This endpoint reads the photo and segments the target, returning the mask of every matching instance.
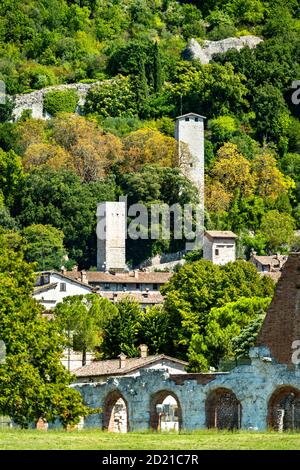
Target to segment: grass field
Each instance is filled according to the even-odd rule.
[[[0,430],[0,450],[39,450],[43,449],[78,450],[182,450],[238,450],[300,450],[300,433],[284,433],[238,432],[199,431],[191,433],[183,432],[179,434],[140,433],[114,434],[104,432],[97,430],[71,431],[72,432],[61,431],[11,430]]]

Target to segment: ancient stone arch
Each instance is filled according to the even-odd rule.
[[[175,393],[169,390],[160,390],[151,396],[150,401],[150,428],[154,430],[162,430],[162,422],[165,423],[170,422],[170,428],[166,427],[165,429],[172,429],[177,430],[181,429],[182,425],[182,411],[179,399]],[[163,405],[163,402],[167,400],[170,396],[174,404],[168,405]],[[160,409],[158,409],[157,405],[161,405]]]
[[[123,396],[118,390],[114,390],[107,395],[104,402],[103,413],[103,428],[111,432],[119,432],[124,433],[129,430],[128,409],[127,402]]]
[[[274,391],[268,403],[268,426],[277,431],[293,430],[300,429],[300,390],[297,389],[291,386],[283,386]]]
[[[205,403],[206,421],[207,428],[227,429],[232,430],[241,428],[242,407],[240,402],[232,391],[232,390],[225,388],[218,388],[210,393],[207,398]]]

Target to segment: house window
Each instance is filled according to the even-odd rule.
[[[191,169],[193,166],[193,164],[191,162],[190,165]]]
[[[110,284],[109,283],[105,283],[104,285],[104,289],[109,290],[110,286]]]
[[[66,292],[66,283],[60,283],[60,292]]]
[[[199,118],[197,117],[195,117],[195,122],[198,122],[199,120]]]
[[[138,282],[136,285],[136,289],[140,289],[140,284]]]
[[[154,283],[156,284],[153,284],[153,290],[158,290],[158,284]]]
[[[190,120],[189,117],[185,117],[185,121],[189,122],[188,121]]]
[[[219,256],[219,249],[215,249],[215,256]]]

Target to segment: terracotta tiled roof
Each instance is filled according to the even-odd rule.
[[[165,298],[158,292],[149,292],[144,294],[141,292],[136,292],[132,293],[126,292],[103,292],[103,290],[100,294],[101,296],[106,298],[109,300],[117,302],[126,298],[136,301],[141,304],[147,304],[151,305],[162,304]]]
[[[182,115],[181,115],[177,117],[176,118],[176,119],[180,119],[185,117],[194,116],[199,117],[204,119],[208,119],[206,117],[196,113],[192,113],[193,112],[189,113],[186,114]]]
[[[86,275],[88,282],[111,283],[159,283],[163,284],[170,280],[173,274],[169,272],[140,272],[136,271],[134,276],[134,273],[118,273],[114,274],[102,272],[87,271]],[[70,271],[66,273],[66,276],[75,279],[81,279],[81,273]]]
[[[149,356],[145,358],[140,357],[134,358],[126,358],[125,363],[126,364],[124,368],[119,367],[120,363],[119,359],[108,360],[102,361],[95,361],[90,364],[80,368],[74,371],[74,374],[78,377],[87,377],[108,376],[125,375],[129,373],[139,369],[157,362],[170,361],[180,365],[187,366],[188,363],[162,354],[162,355]]]
[[[34,294],[35,294],[47,291],[53,289],[57,286],[58,282],[54,283],[49,283],[42,286],[38,286],[34,288]]]
[[[81,281],[81,277],[79,272],[76,276],[74,272],[72,276],[72,271],[70,272],[61,272],[53,270],[50,271],[46,271],[35,273],[38,275],[45,275],[49,274],[56,275],[60,276],[60,277],[75,283],[90,290],[91,291],[93,291],[93,287],[88,285],[88,284]]]
[[[287,258],[287,256],[282,255],[262,256],[253,255],[251,259],[252,260],[256,261],[265,266],[272,266],[277,264],[286,262]]]
[[[206,231],[205,234],[212,238],[237,238],[237,235],[231,231]]]
[[[274,297],[269,308],[257,341],[257,346],[267,346],[275,360],[279,363],[288,364],[292,362],[292,345],[294,341],[300,339],[300,254],[290,254],[283,269],[281,277],[278,283]]]

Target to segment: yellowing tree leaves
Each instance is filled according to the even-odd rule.
[[[164,167],[171,167],[176,165],[178,160],[177,157],[177,143],[174,138],[165,136],[157,130],[149,129],[141,129],[134,132],[124,139],[124,145],[125,157],[124,168],[128,171],[133,171],[145,164],[158,164]]]
[[[63,168],[71,169],[73,167],[70,155],[67,151],[58,145],[53,145],[40,143],[38,144],[31,144],[25,152],[23,159],[23,165],[26,171],[38,166],[46,165],[56,170]]]
[[[255,176],[251,171],[251,164],[243,155],[239,153],[236,145],[231,143],[226,143],[217,151],[217,159],[212,169],[212,177],[222,185],[228,194],[232,195],[238,190],[242,196],[250,196],[254,191],[256,183]]]

